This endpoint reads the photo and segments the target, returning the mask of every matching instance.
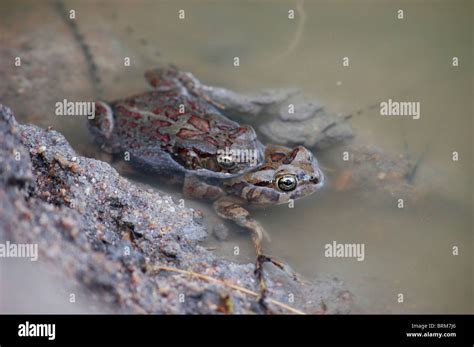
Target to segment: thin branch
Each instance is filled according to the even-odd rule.
[[[290,44],[285,51],[276,58],[275,61],[282,59],[288,56],[298,45],[301,39],[303,33],[306,20],[306,14],[304,10],[303,4],[303,0],[299,0],[296,4],[296,9],[297,13],[299,16],[297,27]]]

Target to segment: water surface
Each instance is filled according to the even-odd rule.
[[[207,84],[220,86],[247,93],[255,92],[263,88],[299,87],[333,112],[350,113],[361,108],[367,111],[351,120],[359,141],[379,147],[391,156],[409,153],[415,160],[427,149],[413,183],[423,193],[417,201],[402,210],[398,209],[394,197],[376,190],[371,194],[356,188],[347,192],[335,192],[330,185],[313,196],[297,202],[294,209],[278,206],[254,212],[255,216],[271,234],[273,242],[265,244],[266,252],[284,260],[307,278],[336,277],[343,280],[354,295],[355,312],[372,313],[453,313],[472,312],[472,114],[472,4],[468,1],[309,1],[303,2],[285,1],[123,1],[64,2],[80,15],[80,29],[92,48],[104,86],[104,98],[110,100],[131,95],[146,89],[142,72],[158,63],[171,62],[183,69],[190,71]],[[224,256],[240,262],[253,262],[253,251],[248,233],[230,225],[233,231],[225,243],[211,239],[206,243]],[[99,156],[99,152],[88,136],[82,119],[64,120],[52,116],[40,122],[55,125],[81,153]],[[388,99],[421,102],[421,120],[384,118],[376,110],[366,110],[371,104]],[[365,261],[324,257],[324,245],[333,241],[365,244]],[[342,146],[316,153],[330,182],[346,167],[341,158]],[[19,1],[10,4],[9,21],[20,18],[12,15],[25,6],[38,6],[38,15],[58,16],[53,8]],[[219,222],[206,203],[190,202],[192,206],[204,209],[209,226]],[[164,189],[158,177],[131,176],[157,189]],[[91,88],[74,94],[77,98],[95,95]],[[461,160],[456,163],[451,160],[452,151],[459,151]],[[296,18],[291,22],[287,17],[289,9],[296,9]],[[450,64],[453,56],[459,57],[460,66],[455,68]],[[350,67],[342,67],[342,57],[350,57]],[[123,67],[124,56],[131,57],[131,67]],[[404,20],[397,19],[397,9],[404,9]],[[240,57],[241,67],[233,67],[234,56]],[[178,20],[179,9],[185,9],[185,20]],[[452,256],[452,246],[459,246],[459,256]],[[241,248],[240,256],[232,255],[235,245]],[[404,293],[405,302],[397,303],[398,293]],[[20,112],[19,119],[29,119]],[[76,46],[75,54],[82,54]]]

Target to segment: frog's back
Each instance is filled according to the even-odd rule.
[[[160,173],[164,170],[176,172],[191,172],[198,175],[214,177],[232,177],[248,171],[263,161],[263,147],[256,137],[255,131],[249,126],[242,126],[224,116],[213,106],[194,97],[173,92],[151,91],[112,103],[109,110],[112,115],[113,129],[110,133],[108,142],[112,144],[122,152],[129,152],[133,163],[146,170]],[[220,150],[226,148],[252,150],[256,152],[258,160],[256,163],[240,163],[232,168],[221,168],[217,159]]]
[[[239,128],[239,124],[230,120],[222,115],[212,106],[202,102],[197,99],[172,93],[165,93],[153,91],[141,94],[112,104],[116,127],[116,133],[124,147],[146,147],[159,143],[166,150],[172,151],[177,147],[184,147],[191,143],[201,148],[204,144],[210,144],[209,150],[215,149],[221,145],[226,145],[223,133],[234,130]]]

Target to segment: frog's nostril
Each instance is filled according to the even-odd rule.
[[[322,182],[323,178],[323,174],[320,172],[314,176],[311,177],[311,182],[315,184],[318,184]]]

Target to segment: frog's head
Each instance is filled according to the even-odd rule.
[[[232,194],[237,195],[245,200],[251,205],[256,206],[264,206],[287,203],[290,199],[295,200],[310,195],[323,186],[324,182],[324,176],[318,165],[318,161],[309,150],[304,147],[300,146],[291,149],[280,146],[267,146],[265,150],[265,161],[263,165],[245,175],[231,180],[227,185]]]
[[[238,127],[220,134],[221,136],[220,140],[221,144],[217,150],[216,161],[222,172],[235,173],[245,173],[255,168],[263,163],[264,159],[263,146],[258,140],[255,131],[251,126],[246,125],[242,125]]]
[[[250,126],[230,122],[225,125],[220,123],[208,126],[209,131],[201,135],[187,139],[186,142],[181,139],[181,146],[188,149],[181,158],[181,160],[186,168],[192,168],[195,174],[208,177],[229,178],[244,174],[251,171],[263,164],[264,160],[263,146],[258,140],[254,129]],[[206,115],[202,119],[206,123],[208,115]],[[196,118],[193,122],[197,122]]]

